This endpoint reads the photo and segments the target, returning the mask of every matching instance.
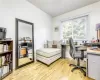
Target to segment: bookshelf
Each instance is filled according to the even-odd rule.
[[[11,40],[0,40],[0,80],[1,80],[7,76],[12,72],[13,68],[13,41]]]

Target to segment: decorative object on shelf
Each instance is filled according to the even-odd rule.
[[[32,42],[32,40],[29,41]]]
[[[10,38],[6,38],[3,40],[13,40]]]
[[[100,28],[100,23],[96,24],[96,30],[99,30]]]
[[[8,51],[8,44],[4,44],[3,49],[4,47],[4,52]]]
[[[21,38],[20,36],[19,41],[30,41],[32,39],[29,37],[23,37]]]
[[[0,44],[0,53],[7,52],[8,50],[8,46],[9,48],[8,44],[4,43],[6,44]]]
[[[27,52],[26,48],[21,48],[20,50],[20,54],[24,56],[25,56]]]
[[[19,36],[19,41],[22,41],[24,39],[20,37]]]
[[[25,37],[23,37],[23,40],[25,40]]]
[[[4,40],[6,37],[6,30],[7,32],[6,28],[0,27],[0,40]]]
[[[31,40],[31,38],[29,37],[25,37],[25,40]]]
[[[97,39],[100,39],[100,23],[98,23],[97,25],[96,23],[96,27],[97,35]]]

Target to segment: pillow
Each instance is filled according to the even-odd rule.
[[[57,48],[57,45],[52,45],[52,48]]]
[[[48,48],[48,45],[46,44],[44,44],[44,48]]]
[[[57,48],[61,48],[61,41],[58,41],[57,44]]]
[[[57,47],[57,48],[61,48],[61,41],[53,41],[53,44],[58,46]]]
[[[56,45],[57,45],[58,41],[55,41],[54,39],[53,44]]]
[[[52,48],[53,42],[54,41],[47,41],[48,48]]]

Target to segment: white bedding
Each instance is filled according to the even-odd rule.
[[[47,58],[39,55],[36,56],[36,59],[48,65],[49,65],[61,57],[61,54],[57,54],[57,55]]]
[[[53,62],[60,58],[61,56],[61,49],[53,48],[43,48],[36,51],[36,59],[48,65],[49,65]]]
[[[36,51],[37,54],[48,58],[60,53],[61,53],[61,49],[53,48],[43,48]]]

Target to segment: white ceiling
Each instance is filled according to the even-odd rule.
[[[54,17],[62,14],[76,9],[83,7],[90,4],[95,3],[95,2],[100,1],[100,0],[27,0],[30,2],[34,5],[42,10],[50,15]]]

